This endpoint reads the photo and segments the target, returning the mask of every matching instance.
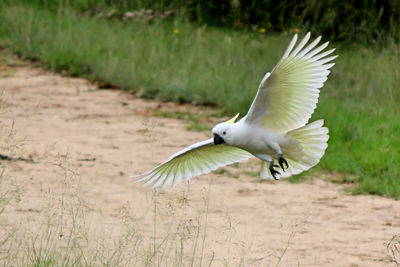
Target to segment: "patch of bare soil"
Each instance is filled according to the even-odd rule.
[[[157,102],[144,100],[117,90],[100,90],[84,79],[68,78],[29,66],[17,66],[11,70],[4,67],[8,73],[0,78],[0,177],[5,183],[0,191],[4,200],[9,197],[0,216],[1,257],[10,265],[14,262],[29,262],[38,257],[34,252],[40,247],[58,248],[59,253],[68,246],[83,251],[86,258],[81,263],[93,261],[102,264],[112,263],[117,258],[111,251],[117,252],[119,265],[155,265],[160,262],[162,266],[190,265],[235,266],[384,266],[395,265],[396,247],[388,244],[396,234],[400,233],[400,201],[374,196],[354,196],[345,193],[343,186],[315,179],[299,184],[292,184],[285,181],[259,183],[256,177],[245,175],[244,169],[258,172],[258,164],[252,161],[242,163],[225,171],[201,176],[179,186],[162,192],[143,187],[127,176],[140,173],[163,161],[173,153],[191,144],[209,137],[209,132],[187,131],[185,121],[152,116],[148,113],[164,105]]]

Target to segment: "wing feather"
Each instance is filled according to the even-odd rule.
[[[175,176],[174,175],[175,173],[177,179],[179,175],[179,172],[177,170],[177,164],[176,162],[171,164],[172,165],[168,173],[167,175],[166,173],[166,177],[165,181],[162,186],[161,189],[163,189],[170,184]]]
[[[310,34],[311,36],[310,32],[308,32],[299,44],[295,49],[290,55],[291,57],[295,57],[300,51],[308,41],[310,38]]]
[[[318,37],[303,50],[298,54],[299,57],[303,57],[305,55],[319,43],[321,39],[321,36]]]
[[[262,80],[259,87],[255,98],[246,116],[246,121],[251,124],[256,124],[275,131],[284,133],[297,128],[304,126],[308,121],[315,109],[318,101],[319,94],[319,90],[327,79],[331,69],[335,64],[331,62],[338,56],[329,56],[335,49],[322,52],[328,46],[329,41],[317,46],[322,37],[317,37],[314,41],[307,45],[311,35],[308,32],[296,47],[297,35],[294,36],[280,61],[274,68],[271,73],[267,73]]]
[[[144,185],[145,186],[153,182],[161,176],[161,173],[151,173],[151,174],[137,181],[140,182],[148,180],[146,181],[148,182],[144,183]]]
[[[182,170],[183,164],[177,166],[178,171],[176,176],[172,185],[172,187],[176,187],[181,181],[184,173]]]
[[[304,59],[308,59],[312,57],[320,52],[324,49],[329,45],[329,42],[326,42],[324,43],[316,48],[317,49],[312,50],[308,53],[303,56]]]
[[[140,176],[140,178],[136,181],[144,182],[144,185],[153,184],[153,188],[159,186],[163,189],[172,183],[173,188],[183,180],[187,181],[191,178],[198,175],[208,173],[220,167],[237,162],[249,159],[254,156],[244,150],[223,144],[215,146],[212,138],[192,145],[173,155],[166,161]]]
[[[282,59],[286,58],[289,54],[295,45],[297,40],[297,34],[295,34],[290,43],[288,47],[284,53],[284,56],[283,54]]]
[[[308,55],[304,56],[304,59],[310,59],[310,62],[314,62],[318,60],[319,60],[319,59],[331,54],[332,53],[337,49],[334,48],[332,49],[327,51],[323,53],[319,54],[315,56],[313,55],[315,54],[314,52],[312,56],[310,55]]]

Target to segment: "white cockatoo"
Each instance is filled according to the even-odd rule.
[[[335,49],[322,52],[328,46],[328,42],[318,46],[321,36],[306,46],[310,38],[310,33],[307,33],[301,42],[295,47],[297,40],[297,33],[292,39],[281,59],[271,72],[266,73],[261,82],[254,100],[246,116],[236,122],[239,114],[227,121],[217,124],[212,130],[213,138],[194,144],[173,155],[167,160],[148,172],[136,177],[146,185],[153,183],[153,187],[165,187],[172,183],[174,187],[182,181],[187,181],[193,177],[210,172],[226,165],[256,157],[261,160],[261,168],[260,175],[261,179],[287,177],[308,170],[319,162],[328,145],[328,128],[323,127],[323,119],[307,124],[316,107],[319,95],[319,90],[323,85],[334,63],[329,63],[338,56],[329,56]]]

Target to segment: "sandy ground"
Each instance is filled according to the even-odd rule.
[[[0,218],[0,237],[4,238],[12,232],[12,237],[0,247],[9,264],[19,257],[32,258],[28,251],[39,243],[43,246],[56,247],[41,241],[45,236],[55,234],[60,241],[70,233],[86,237],[73,239],[81,243],[99,258],[107,258],[107,248],[118,248],[122,260],[118,264],[141,266],[146,260],[150,265],[173,266],[181,262],[188,267],[193,259],[195,265],[232,266],[394,266],[386,246],[394,235],[400,233],[400,201],[374,196],[354,196],[346,193],[344,186],[330,183],[318,178],[299,184],[292,184],[286,181],[259,183],[256,177],[247,175],[244,170],[258,171],[258,165],[251,161],[242,163],[223,172],[204,175],[174,189],[157,192],[134,183],[128,176],[142,172],[165,160],[169,155],[193,143],[208,137],[210,133],[187,131],[185,121],[151,116],[152,111],[162,108],[174,109],[173,105],[147,101],[117,90],[100,90],[94,85],[82,79],[64,77],[21,63],[2,66],[0,82],[0,136],[1,154],[0,167],[4,170],[2,192],[11,193]],[[71,230],[71,218],[76,220],[80,230]],[[157,251],[153,259],[148,259],[151,252]],[[186,105],[176,109],[189,109]],[[16,248],[26,252],[15,252]],[[10,258],[13,252],[16,258]]]

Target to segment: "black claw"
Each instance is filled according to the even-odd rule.
[[[276,175],[281,173],[275,170],[274,171],[274,167],[280,167],[277,165],[273,164],[273,161],[271,162],[270,163],[269,169],[271,174],[275,180],[279,180],[279,179]]]
[[[282,155],[279,155],[278,160],[280,166],[283,171],[285,171],[284,164],[286,165],[286,170],[288,167],[288,163],[285,158],[284,159]]]

